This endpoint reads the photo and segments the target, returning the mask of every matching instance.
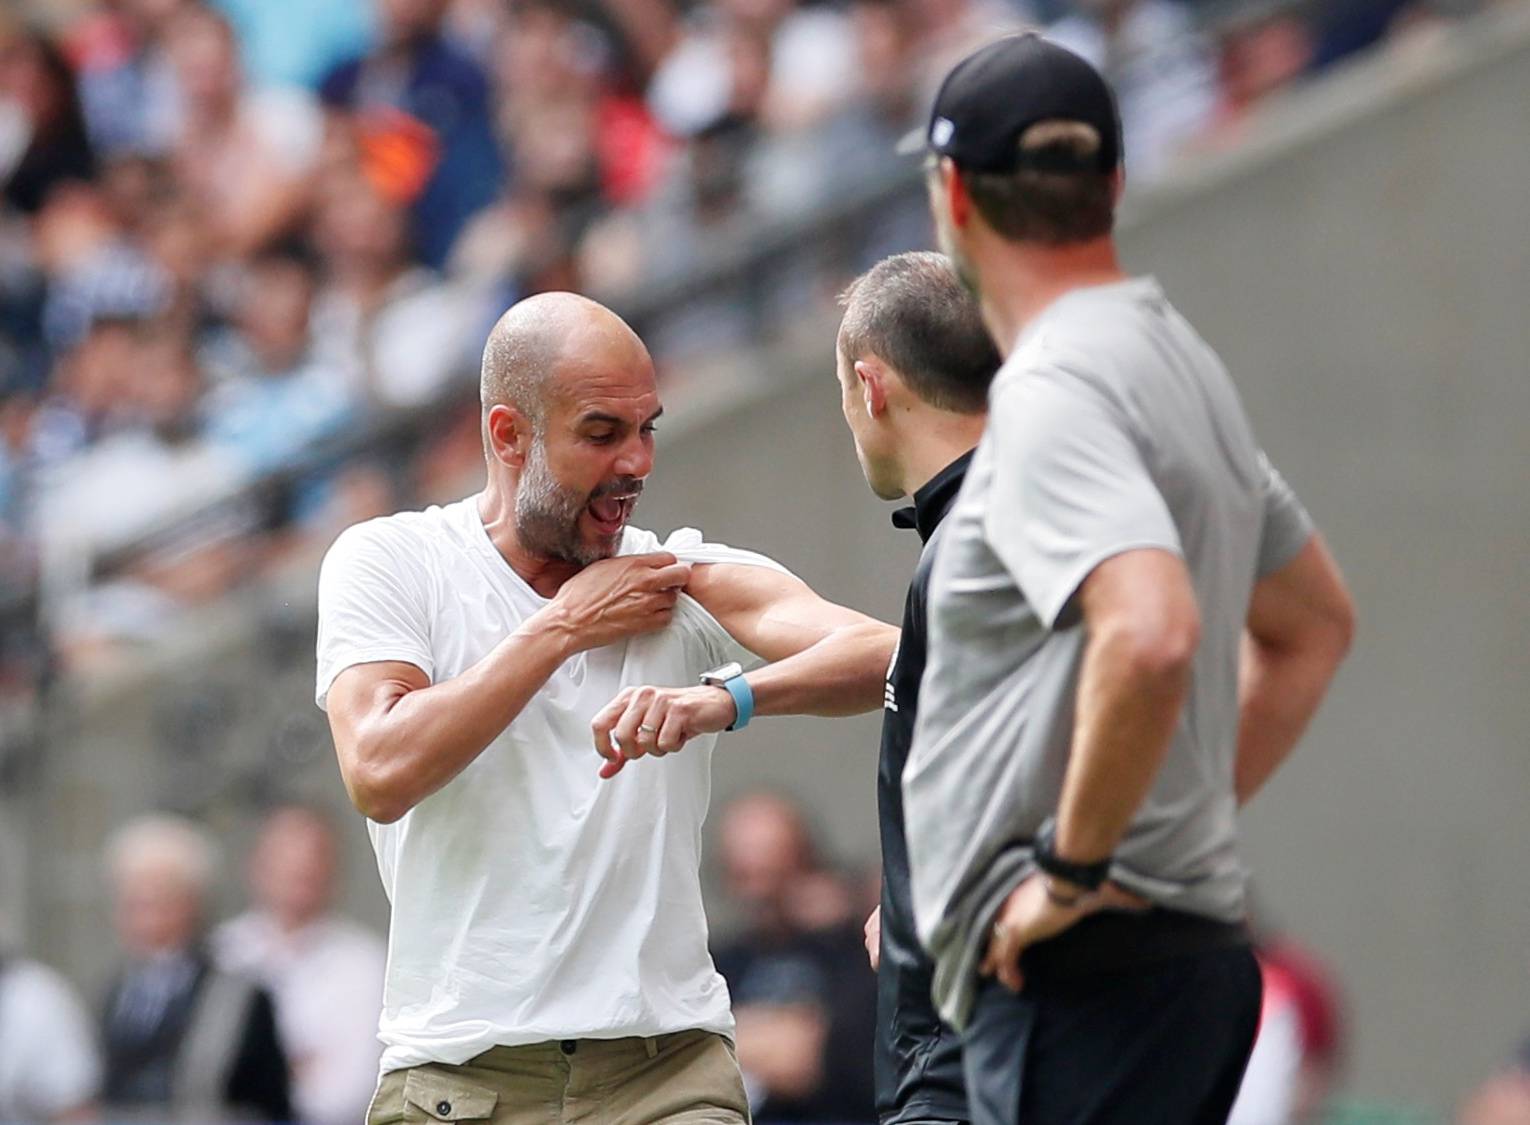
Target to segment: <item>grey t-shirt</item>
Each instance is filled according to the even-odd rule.
[[[1253,584],[1294,557],[1313,530],[1305,511],[1260,451],[1231,380],[1216,354],[1174,310],[1151,278],[1071,291],[1027,328],[992,385],[988,426],[955,506],[931,582],[930,647],[913,747],[903,783],[917,925],[936,963],[934,995],[944,1018],[964,1025],[993,914],[1030,867],[1029,839],[1056,810],[1069,755],[1084,635],[1073,596],[1087,575],[1104,560],[1135,548],[1161,548],[1185,559],[1203,620],[1190,691],[1166,761],[1116,853],[1111,877],[1157,904],[1232,922],[1243,917],[1245,872],[1238,855],[1233,774],[1238,722],[1237,677],[1240,640]]]

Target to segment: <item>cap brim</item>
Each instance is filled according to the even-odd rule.
[[[921,155],[929,151],[928,143],[927,128],[923,126],[910,130],[897,141],[894,147],[895,153],[902,156],[908,156]]]

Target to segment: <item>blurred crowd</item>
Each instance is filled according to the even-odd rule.
[[[92,1015],[72,985],[47,965],[8,953],[0,961],[0,1122],[75,1120],[212,1122],[234,1120],[352,1125],[361,1120],[376,1080],[380,1048],[375,1036],[381,1002],[385,946],[379,935],[336,914],[337,835],[329,816],[316,807],[286,804],[268,813],[248,862],[249,909],[215,926],[212,912],[219,880],[218,846],[206,829],[191,820],[165,815],[148,815],[122,826],[110,839],[104,856],[118,956],[114,976]]]
[[[1248,109],[1274,90],[1399,30],[1477,6],[1464,0],[1259,0],[374,0],[52,0],[0,13],[0,611],[9,626],[0,653],[0,688],[36,675],[38,662],[84,663],[105,648],[158,635],[179,609],[211,599],[350,522],[431,492],[431,481],[472,467],[473,420],[439,406],[471,395],[478,345],[495,314],[523,294],[554,287],[633,296],[693,269],[720,245],[746,245],[763,224],[795,221],[868,184],[907,175],[892,142],[919,120],[936,76],[978,40],[1032,23],[1099,63],[1121,90],[1131,182],[1151,182],[1181,150],[1234,136]],[[662,358],[738,342],[737,307],[698,299],[653,343]],[[355,436],[410,410],[424,413],[405,452],[357,456]],[[851,252],[871,255],[928,241],[921,206],[914,221]]]
[[[117,952],[109,983],[93,1005],[57,971],[0,945],[0,1123],[82,1120],[209,1123],[227,1120],[353,1125],[362,1120],[376,1084],[385,946],[382,937],[337,911],[342,826],[318,805],[278,803],[262,816],[245,864],[246,908],[216,923],[223,879],[218,838],[198,821],[159,813],[123,824],[108,840],[102,862]],[[754,1120],[761,1124],[869,1125],[875,1118],[872,1070],[876,985],[861,930],[880,893],[875,870],[856,872],[828,861],[799,803],[776,791],[751,791],[724,804],[713,827],[713,958],[728,984],[737,1025],[736,1045]],[[1298,944],[1265,930],[1258,943],[1267,996],[1260,1034],[1233,1125],[1286,1125],[1315,1119],[1340,1073],[1345,1035],[1337,992],[1327,971]],[[1479,1116],[1469,1125],[1506,1125],[1514,1119]]]

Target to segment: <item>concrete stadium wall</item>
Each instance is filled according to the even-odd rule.
[[[1525,184],[1530,183],[1530,26],[1511,15],[1412,58],[1355,70],[1271,110],[1236,157],[1208,157],[1131,213],[1123,237],[1129,265],[1154,275],[1230,364],[1268,450],[1310,505],[1346,569],[1363,613],[1358,648],[1298,757],[1247,814],[1247,851],[1269,917],[1331,961],[1346,992],[1354,1041],[1347,1090],[1353,1095],[1442,1107],[1499,1063],[1530,1026],[1530,678],[1526,560],[1530,555],[1530,225]],[[311,576],[301,578],[255,638],[238,610],[215,629],[222,647],[174,658],[147,679],[66,707],[47,750],[45,799],[15,808],[31,822],[29,945],[96,982],[108,967],[96,858],[104,826],[155,802],[198,809],[226,830],[237,855],[251,796],[276,785],[343,802],[310,691]],[[695,524],[714,538],[767,550],[833,598],[895,620],[918,545],[866,491],[837,411],[828,308],[822,323],[803,325],[738,386],[700,395],[668,421],[640,522],[660,530]],[[717,799],[763,783],[796,793],[814,810],[832,851],[848,861],[875,862],[874,768],[877,717],[763,722],[724,742],[716,764]],[[384,917],[363,833],[353,817],[348,903],[365,917]],[[161,746],[167,707],[177,747]]]

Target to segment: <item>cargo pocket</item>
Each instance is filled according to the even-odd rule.
[[[406,1125],[483,1121],[492,1117],[500,1095],[492,1089],[466,1081],[453,1075],[420,1068],[409,1070],[405,1083],[404,1092]]]

